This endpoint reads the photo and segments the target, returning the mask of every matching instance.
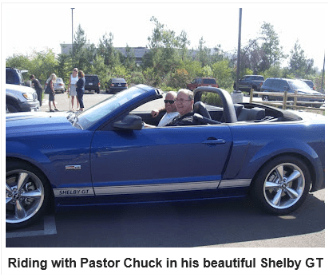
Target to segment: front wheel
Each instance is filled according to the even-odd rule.
[[[7,109],[9,113],[15,113],[19,111],[14,105],[10,104],[6,104]]]
[[[33,222],[42,216],[47,204],[49,200],[49,185],[47,180],[44,175],[39,172],[36,168],[28,164],[21,162],[8,162],[6,172],[6,224],[8,229],[14,229],[25,226]]]
[[[272,214],[280,215],[284,215],[294,211],[301,206],[308,194],[311,181],[308,169],[304,162],[293,156],[283,156],[272,160],[261,169],[252,186],[251,192],[254,199],[263,209]]]

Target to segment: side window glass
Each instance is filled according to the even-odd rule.
[[[9,84],[14,84],[14,74],[10,71],[6,71],[6,83]]]

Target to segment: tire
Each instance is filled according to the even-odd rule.
[[[262,209],[271,214],[280,215],[285,215],[298,209],[305,200],[309,192],[311,180],[309,170],[303,161],[293,156],[282,156],[274,159],[262,167],[252,185],[251,194],[253,198]]]
[[[7,109],[9,113],[14,113],[19,112],[18,108],[15,106],[11,104],[6,104]]]
[[[14,162],[11,161],[7,162],[6,175],[6,223],[7,229],[15,229],[29,225],[42,217],[45,210],[50,199],[50,190],[48,181],[44,175],[36,168],[26,163],[18,161]]]

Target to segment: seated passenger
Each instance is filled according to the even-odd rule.
[[[164,101],[166,113],[165,114],[161,119],[158,125],[158,127],[162,127],[166,125],[172,121],[179,113],[177,111],[175,103],[175,100],[177,96],[177,93],[173,91],[169,91],[171,92],[166,93],[165,99]],[[155,117],[163,110],[153,110],[151,113],[152,116]]]

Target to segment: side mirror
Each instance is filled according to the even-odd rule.
[[[116,128],[120,129],[129,130],[141,130],[144,124],[141,117],[140,116],[132,115],[127,115],[121,120],[114,122],[113,126]]]

